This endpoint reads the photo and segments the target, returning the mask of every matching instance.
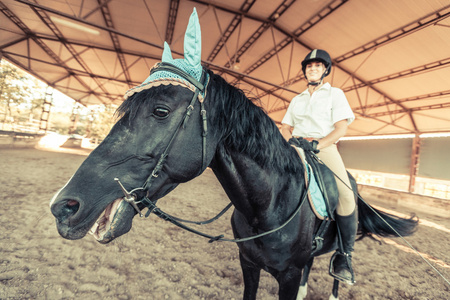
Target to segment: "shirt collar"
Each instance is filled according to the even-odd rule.
[[[327,82],[323,84],[317,91],[323,90],[327,91],[331,89],[331,87],[330,83]],[[305,95],[309,95],[309,93],[308,89],[306,89],[300,94],[302,95],[307,94]]]

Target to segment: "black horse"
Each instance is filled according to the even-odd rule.
[[[90,230],[101,243],[106,243],[129,231],[134,217],[139,210],[149,207],[153,209],[157,199],[164,197],[180,183],[186,182],[201,174],[208,166],[213,170],[235,208],[231,221],[235,238],[251,237],[277,228],[285,224],[281,229],[262,237],[238,243],[245,286],[243,299],[255,299],[259,282],[260,270],[264,269],[275,277],[279,284],[279,299],[296,299],[300,285],[305,289],[309,270],[314,257],[337,249],[335,221],[331,223],[324,235],[323,249],[313,252],[313,239],[321,221],[314,214],[309,204],[299,206],[306,191],[304,168],[295,149],[284,140],[274,122],[240,90],[230,85],[221,77],[205,69],[209,81],[205,98],[198,102],[198,88],[191,90],[179,85],[162,85],[142,90],[124,101],[118,111],[120,118],[104,141],[92,152],[69,181],[52,199],[51,210],[55,217],[59,234],[68,239],[81,239]],[[417,224],[417,220],[397,218],[375,210],[358,200],[360,226],[359,231],[362,236],[373,234],[384,236],[394,235],[395,231],[403,235],[412,234]],[[125,197],[115,178],[119,178],[125,189],[132,190]]]

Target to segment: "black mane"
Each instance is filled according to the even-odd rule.
[[[226,147],[246,154],[257,162],[261,167],[275,169],[281,172],[300,172],[302,168],[297,155],[283,138],[278,128],[271,118],[264,112],[262,108],[254,104],[252,100],[247,97],[242,90],[235,87],[226,82],[220,75],[216,75],[211,70],[206,70],[211,77],[205,102],[214,112],[208,112],[208,118],[210,118],[216,129],[221,131],[218,135],[222,137],[219,147]],[[117,116],[130,120],[134,118],[141,105],[145,105],[146,99],[152,98],[155,93],[170,93],[173,86],[169,85],[148,89],[135,94],[122,103],[116,112]]]
[[[212,117],[217,129],[222,131],[221,135],[223,138],[220,146],[227,147],[248,155],[254,159],[260,166],[267,168],[274,168],[282,172],[298,172],[301,168],[297,154],[292,150],[290,145],[285,141],[276,125],[270,117],[264,112],[262,108],[256,105],[245,95],[243,91],[229,84],[220,76],[208,71],[210,78],[210,82],[207,96],[205,101],[211,101],[216,110]]]

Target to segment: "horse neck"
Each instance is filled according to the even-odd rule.
[[[220,76],[212,75],[211,98],[206,102],[211,122],[210,133],[218,140],[213,160],[210,165],[236,209],[250,216],[263,216],[274,210],[284,207],[287,211],[292,212],[292,207],[297,205],[303,179],[303,173],[299,158],[295,151],[283,138],[277,127],[269,117],[240,91],[226,83]]]
[[[221,147],[217,150],[216,155],[211,165],[213,171],[236,209],[246,215],[250,223],[271,223],[276,215],[282,219],[292,213],[293,209],[298,205],[299,198],[302,191],[303,177],[287,172],[282,172],[274,168],[263,167],[248,155]]]

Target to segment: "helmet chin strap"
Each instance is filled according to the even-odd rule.
[[[322,82],[322,80],[318,81],[320,82],[308,82],[308,86],[317,86],[321,84]]]

